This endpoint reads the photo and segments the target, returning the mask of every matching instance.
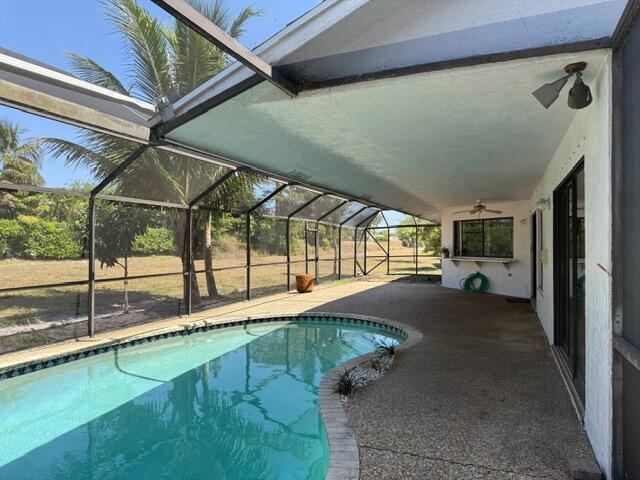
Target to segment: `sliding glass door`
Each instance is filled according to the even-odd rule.
[[[561,353],[568,374],[572,381],[579,400],[584,404],[585,376],[585,272],[584,266],[585,252],[585,220],[584,173],[583,163],[581,161],[554,193],[554,245],[555,301],[555,343]]]

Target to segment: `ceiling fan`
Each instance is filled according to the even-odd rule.
[[[564,67],[565,75],[553,82],[545,84],[531,94],[547,109],[558,99],[560,93],[571,77],[575,75],[576,79],[574,84],[569,92],[567,104],[571,109],[581,109],[590,105],[593,98],[590,89],[582,80],[582,73],[588,65],[584,62],[578,62],[569,64]]]
[[[477,213],[488,212],[486,213],[503,214],[502,210],[495,210],[489,209],[484,205],[483,205],[481,200],[477,200],[476,202],[470,210],[466,210],[455,212],[453,213],[456,214],[467,213],[472,215]]]

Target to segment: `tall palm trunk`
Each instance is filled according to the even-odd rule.
[[[212,237],[212,215],[210,211],[208,211],[205,225],[204,254],[205,275],[207,286],[208,294],[211,299],[220,296],[217,287],[213,270],[213,260]]]

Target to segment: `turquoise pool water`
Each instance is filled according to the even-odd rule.
[[[317,402],[317,390],[323,374],[346,360],[374,350],[377,340],[401,340],[389,331],[345,323],[290,322],[255,324],[196,333],[192,335],[167,339],[101,354],[0,382],[0,480],[33,479],[95,480],[196,479],[227,480],[275,479],[284,480],[323,479],[328,465],[327,442]]]

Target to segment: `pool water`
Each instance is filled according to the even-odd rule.
[[[318,407],[317,392],[322,376],[340,363],[375,349],[377,341],[399,341],[400,337],[386,330],[345,323],[304,322],[264,323],[201,332],[108,352],[0,382],[0,479],[15,480],[27,479],[102,480],[186,479],[237,480],[264,479],[296,480],[324,478],[328,465],[327,441]]]

